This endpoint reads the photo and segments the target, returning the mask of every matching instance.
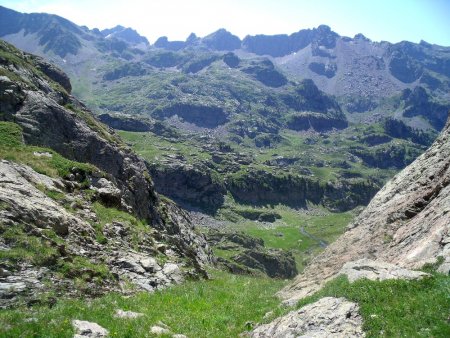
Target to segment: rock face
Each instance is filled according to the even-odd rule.
[[[264,247],[264,240],[252,237],[244,233],[228,232],[223,232],[210,230],[207,239],[211,246],[218,249],[232,252],[236,254],[229,258],[218,258],[219,263],[232,273],[239,274],[260,274],[261,272],[272,278],[293,278],[297,273],[296,263],[293,255],[289,252],[278,250],[272,250]]]
[[[235,178],[233,177],[226,182],[226,187],[235,199],[243,203],[257,205],[272,204],[276,204],[280,203],[294,207],[306,207],[308,201],[318,204],[322,204],[329,209],[344,211],[352,209],[359,205],[366,205],[374,195],[379,188],[375,183],[360,179],[343,179],[338,182],[330,182],[325,185],[314,179],[302,176],[287,175],[276,175],[264,170],[257,170],[255,171],[249,171],[246,175],[242,175]]]
[[[149,169],[157,190],[160,193],[170,197],[176,201],[183,202],[193,206],[201,207],[206,210],[215,210],[223,204],[226,191],[220,183],[213,180],[210,170],[206,168],[198,168],[192,165],[178,162],[174,162],[166,166],[150,165]]]
[[[280,292],[282,297],[293,302],[310,294],[317,290],[328,280],[337,275],[345,263],[363,258],[390,263],[405,268],[419,268],[426,263],[435,263],[441,255],[445,260],[440,269],[445,273],[449,273],[450,250],[450,123],[448,123],[441,134],[429,149],[415,161],[387,183],[341,237],[327,248],[322,254],[315,258],[302,274],[296,278],[295,282]]]
[[[9,75],[0,77],[0,97],[5,98],[2,102],[0,120],[13,121],[22,128],[23,149],[30,149],[29,145],[49,148],[70,160],[80,162],[88,169],[79,169],[76,165],[58,178],[53,178],[39,173],[27,166],[6,161],[0,162],[0,219],[1,231],[24,231],[23,235],[50,246],[55,253],[39,266],[49,266],[51,271],[40,271],[37,267],[18,264],[5,267],[10,276],[0,276],[1,289],[13,282],[16,289],[32,292],[40,288],[40,284],[27,277],[30,271],[36,272],[37,276],[50,275],[62,265],[61,256],[69,261],[80,259],[87,264],[104,264],[112,275],[100,288],[103,292],[108,288],[118,289],[121,280],[112,276],[124,276],[141,289],[152,290],[183,281],[185,274],[207,276],[202,266],[211,261],[210,251],[204,238],[194,232],[193,227],[186,213],[173,204],[160,201],[144,162],[104,125],[97,121],[85,107],[66,91],[71,87],[64,83],[64,76],[53,70],[46,76],[40,59],[21,52],[10,45],[0,41],[0,71]],[[114,207],[148,224],[147,229],[137,230],[136,225],[117,222],[101,225],[93,211],[92,201],[97,201],[105,207]],[[59,159],[49,152],[33,151],[30,156],[41,157],[58,163]],[[0,242],[5,250],[14,250],[18,236]],[[166,264],[150,261],[160,253],[168,258]],[[57,240],[46,239],[48,231],[55,234]],[[68,278],[77,277],[68,273]],[[65,285],[71,281],[62,280]],[[57,194],[57,198],[48,197]]]
[[[429,275],[423,272],[410,270],[396,266],[396,265],[378,261],[374,261],[367,259],[362,259],[356,261],[345,263],[339,273],[347,276],[350,282],[353,282],[359,279],[365,278],[370,280],[374,280],[401,279],[419,279]]]
[[[52,228],[59,236],[67,236],[72,231],[91,228],[90,226],[76,218],[65,210],[53,200],[42,193],[33,183],[44,185],[47,189],[55,191],[61,191],[55,186],[62,186],[61,182],[52,180],[48,177],[37,173],[28,167],[1,160],[0,163],[0,201],[9,207],[0,211],[0,219],[7,224],[11,224],[23,222],[28,223],[32,223],[41,228]]]
[[[207,106],[196,104],[175,103],[175,104],[157,109],[153,112],[154,116],[161,118],[165,118],[177,115],[180,119],[181,118],[187,122],[194,124],[200,127],[211,128],[215,128],[227,122],[228,120],[227,114],[222,107],[214,106]]]
[[[288,252],[272,250],[267,251],[251,249],[243,252],[231,258],[236,262],[252,269],[256,269],[261,271],[273,278],[292,278],[298,274],[295,260],[291,253]]]
[[[46,287],[40,281],[46,278],[52,280],[54,289],[61,291],[67,287],[68,281],[54,276],[54,272],[58,270],[62,259],[69,260],[86,259],[95,264],[104,264],[117,278],[105,279],[101,285],[89,284],[93,294],[100,294],[108,290],[119,290],[124,278],[141,290],[151,291],[184,281],[186,273],[191,276],[200,272],[204,276],[202,264],[210,259],[206,253],[203,257],[197,256],[197,239],[189,229],[180,226],[186,219],[174,219],[173,213],[182,214],[177,210],[167,210],[167,215],[173,218],[168,234],[149,229],[148,234],[140,234],[140,243],[137,248],[132,242],[136,232],[131,225],[117,222],[105,225],[103,229],[104,242],[98,243],[96,231],[90,223],[92,211],[88,203],[78,207],[82,210],[77,214],[67,211],[62,204],[66,201],[80,200],[81,196],[67,191],[65,186],[74,182],[51,178],[38,173],[29,167],[2,160],[0,160],[0,232],[14,231],[23,224],[26,237],[48,242],[54,253],[45,260],[29,264],[10,265],[7,261],[1,263],[0,286],[0,308],[12,305],[22,297],[31,300]],[[16,249],[18,234],[15,238],[7,237],[2,244],[2,249],[6,252]],[[44,191],[51,191],[65,194],[65,199],[60,203],[45,195]],[[162,252],[163,245],[153,238],[173,238],[181,236]],[[168,261],[165,265],[159,262],[153,256],[166,255]],[[47,237],[50,230],[57,235],[57,240]],[[95,197],[101,202],[102,195],[99,188]],[[190,268],[182,261],[186,259],[192,262]],[[65,277],[76,276],[78,272],[73,272]],[[110,186],[115,191],[119,190],[114,186]]]
[[[232,34],[224,29],[219,29],[219,30],[203,38],[202,41],[205,45],[214,50],[225,51],[230,51],[241,48],[241,40],[236,36]]]
[[[258,338],[317,337],[363,337],[365,336],[362,330],[362,319],[358,312],[359,310],[358,305],[341,298],[325,297],[314,303],[305,306],[298,310],[293,311],[284,316],[279,318],[268,324],[262,325],[256,328],[249,337]]]
[[[269,59],[265,59],[260,61],[252,61],[250,65],[242,69],[243,72],[251,75],[255,77],[259,81],[267,86],[276,88],[285,85],[287,82],[287,78],[283,74],[276,70],[274,65]]]

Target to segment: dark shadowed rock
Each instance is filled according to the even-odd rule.
[[[223,60],[229,67],[234,68],[238,67],[240,62],[240,60],[238,56],[231,52],[229,53],[228,53],[223,56]]]
[[[262,250],[247,250],[242,253],[232,258],[236,262],[253,269],[259,270],[265,273],[270,277],[275,278],[292,278],[297,275],[296,263],[294,258],[291,253],[279,250],[272,250],[268,251]]]
[[[187,122],[192,123],[198,126],[208,128],[215,128],[227,122],[228,118],[227,114],[222,107],[214,106],[209,106],[197,104],[181,103],[177,103],[157,109],[153,112],[153,116],[161,118],[167,118],[176,115]]]
[[[287,84],[287,79],[282,73],[275,69],[274,64],[268,59],[264,59],[259,61],[252,61],[249,66],[247,66],[241,69],[242,71],[255,77],[259,81],[267,86],[272,87],[280,87]]]
[[[223,51],[232,51],[241,48],[241,40],[236,36],[232,34],[224,29],[219,29],[219,30],[203,38],[202,41],[205,45],[214,50]]]

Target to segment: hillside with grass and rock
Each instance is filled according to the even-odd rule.
[[[100,295],[110,291],[127,292],[134,290],[154,290],[190,278],[203,278],[207,276],[204,266],[213,260],[205,238],[196,234],[185,212],[172,203],[163,201],[157,194],[144,162],[122,142],[119,136],[96,120],[85,106],[70,95],[70,83],[66,75],[58,69],[39,58],[22,52],[2,41],[0,47],[1,129],[1,185],[0,189],[2,256],[0,285],[2,306],[51,302],[61,295]]]
[[[59,16],[42,13],[20,13],[0,6],[0,253],[0,336],[11,337],[156,337],[289,337],[293,336],[342,337],[414,336],[445,337],[450,335],[448,321],[449,265],[447,205],[450,59],[450,48],[428,44],[375,42],[359,34],[352,38],[341,36],[324,25],[290,34],[246,36],[243,40],[222,28],[202,38],[193,33],[184,41],[171,41],[163,35],[152,44],[132,28],[119,25],[102,30],[79,26]]]
[[[449,223],[447,210],[449,206],[449,122],[442,133],[428,150],[409,166],[399,173],[383,187],[340,237],[310,262],[304,271],[290,284],[279,292],[286,304],[295,305],[298,309],[256,328],[249,336],[256,337],[279,337],[305,335],[363,337],[367,333],[372,336],[405,334],[413,336],[417,334],[443,337],[450,332],[447,315],[450,303],[447,298],[450,267],[449,260]],[[399,330],[407,321],[410,327]]]
[[[429,146],[444,125],[450,105],[448,94],[448,48],[426,44],[373,42],[361,35],[352,38],[342,37],[326,26],[301,31],[288,35],[264,36],[248,36],[242,41],[224,28],[202,38],[192,34],[184,41],[170,41],[165,37],[158,38],[152,46],[133,29],[120,26],[101,31],[78,26],[58,16],[43,14],[23,14],[1,7],[0,13],[4,26],[0,27],[0,36],[18,47],[42,56],[63,68],[71,77],[74,91],[103,122],[121,132],[121,136],[146,160],[158,192],[189,208],[198,208],[213,215],[226,206],[227,195],[239,203],[254,206],[285,204],[295,208],[303,208],[310,202],[321,205],[332,211],[345,211],[367,204],[373,196],[395,172],[409,164]],[[416,74],[413,80],[402,78],[403,73]]]

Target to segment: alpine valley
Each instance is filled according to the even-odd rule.
[[[0,337],[239,337],[355,337],[402,336],[449,337],[450,202],[450,128],[447,121],[450,108],[450,48],[427,43],[373,41],[361,34],[346,38],[324,25],[286,35],[247,35],[243,40],[222,28],[202,38],[190,33],[185,41],[170,41],[163,35],[153,44],[133,29],[120,26],[103,30],[81,27],[59,16],[42,13],[25,14],[0,6]]]

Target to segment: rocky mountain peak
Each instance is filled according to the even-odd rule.
[[[202,41],[205,45],[214,50],[225,51],[232,51],[241,48],[241,40],[236,36],[232,34],[223,28],[221,28],[215,32],[203,38]]]
[[[128,28],[118,25],[113,28],[100,31],[105,38],[116,38],[124,41],[134,45],[143,44],[147,46],[149,45],[148,39],[140,35],[139,35],[137,31],[129,27]]]

